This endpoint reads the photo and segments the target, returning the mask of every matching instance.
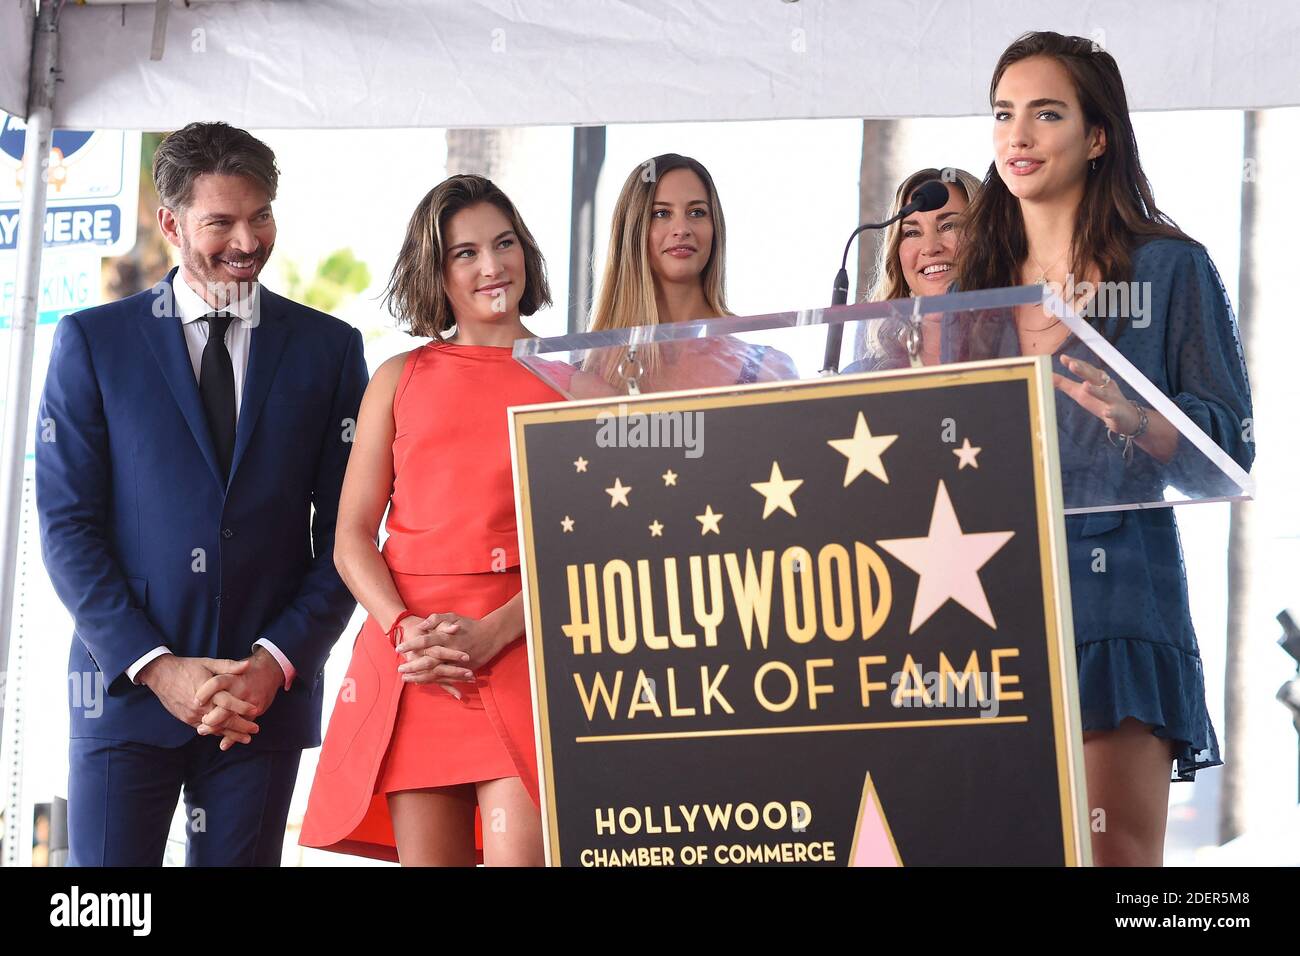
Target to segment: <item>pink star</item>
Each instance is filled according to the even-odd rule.
[[[980,569],[1015,533],[1011,531],[964,534],[961,529],[944,481],[939,481],[927,537],[881,540],[876,543],[920,576],[909,633],[913,633],[951,598],[962,605],[993,629],[996,625],[978,574]]]
[[[903,865],[895,840],[883,810],[870,773],[867,773],[862,796],[855,836],[850,852],[849,867],[899,867]]]

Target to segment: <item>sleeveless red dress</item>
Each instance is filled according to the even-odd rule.
[[[563,398],[513,359],[511,348],[430,343],[409,354],[394,396],[393,487],[382,554],[408,611],[421,615],[449,611],[479,619],[521,591],[507,407],[556,401]],[[355,640],[350,666],[334,706],[320,756],[299,841],[302,845],[394,861],[398,860],[385,794],[395,791],[449,786],[518,775],[536,805],[539,801],[528,661],[523,633],[476,673],[477,682],[456,684],[464,699],[456,700],[439,685],[404,684],[396,668],[404,662],[375,618],[369,616]],[[481,821],[476,817],[476,839],[481,853]]]

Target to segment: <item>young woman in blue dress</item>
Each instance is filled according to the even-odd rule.
[[[965,218],[956,279],[963,290],[1046,283],[1068,290],[1084,281],[1141,283],[1147,305],[1139,319],[1079,296],[1071,305],[1104,336],[1243,469],[1253,462],[1250,391],[1235,322],[1222,282],[1206,251],[1159,210],[1141,165],[1116,60],[1087,39],[1032,32],[1013,43],[999,59],[990,85],[995,161]],[[1162,507],[1067,516],[1066,527],[1094,863],[1098,865],[1161,865],[1172,762],[1177,781],[1223,763],[1206,706],[1202,666],[1190,616],[1185,572],[1172,509]],[[1035,304],[945,344],[946,359],[974,359],[1006,354],[1052,354],[1058,394],[1061,466],[1068,499],[1074,482],[1103,480],[1113,497],[1159,495],[1166,483],[1196,483],[1180,466],[1186,451],[1174,426],[1109,375],[1069,328]]]

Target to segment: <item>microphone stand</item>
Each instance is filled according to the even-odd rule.
[[[862,224],[853,231],[845,245],[841,266],[834,280],[831,307],[847,305],[849,282],[847,270],[847,256],[852,242],[858,235],[867,230],[884,228],[916,212],[925,204],[915,199],[903,207],[897,214],[882,222]],[[821,375],[838,375],[843,333],[843,322],[837,322],[829,325]]]
[[[943,207],[948,200],[948,188],[936,178],[916,188],[910,203],[898,210],[897,214],[882,222],[865,222],[855,230],[844,245],[844,255],[840,259],[840,271],[836,273],[835,284],[831,288],[831,308],[849,303],[849,247],[859,235],[869,229],[882,229],[916,212],[925,212]],[[844,338],[844,323],[832,323],[826,334],[826,353],[822,361],[822,375],[837,375],[840,370],[840,346]]]

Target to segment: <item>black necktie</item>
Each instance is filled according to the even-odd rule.
[[[201,358],[199,388],[209,428],[222,474],[228,480],[235,442],[236,416],[234,375],[232,360],[225,342],[225,335],[235,315],[219,312],[205,316],[210,331]]]

